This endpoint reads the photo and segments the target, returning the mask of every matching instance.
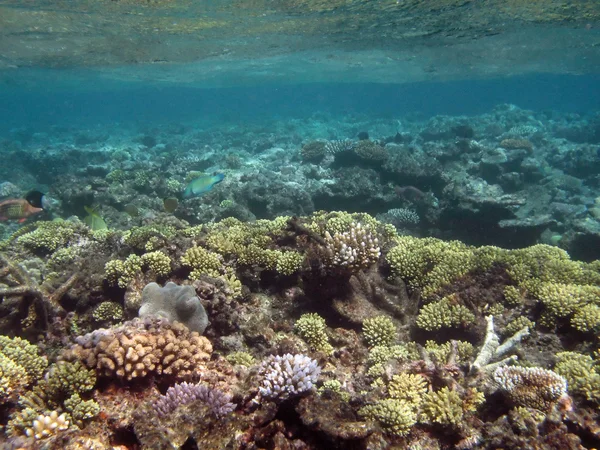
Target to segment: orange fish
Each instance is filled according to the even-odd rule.
[[[36,191],[30,193],[23,199],[7,199],[0,202],[0,221],[15,220],[19,222],[24,222],[29,217],[42,211],[43,194]]]

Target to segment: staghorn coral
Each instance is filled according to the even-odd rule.
[[[529,335],[529,328],[526,326],[508,338],[501,344],[498,336],[495,331],[493,316],[486,316],[487,326],[484,342],[476,358],[471,365],[470,370],[471,375],[480,371],[486,373],[490,373],[497,368],[517,359],[515,354],[495,362],[498,358],[503,356],[510,351],[525,337]]]
[[[501,391],[505,393],[515,407],[516,406],[535,408],[541,411],[547,412],[551,410],[554,405],[561,401],[563,401],[567,391],[567,384],[566,380],[555,372],[537,367],[502,366],[497,368],[494,372],[493,377],[499,386]]]
[[[275,399],[283,400],[289,397],[303,393],[310,390],[316,382],[319,376],[321,369],[316,361],[304,355],[298,354],[293,355],[288,353],[282,356],[271,356],[262,362],[259,372],[262,381],[259,390],[262,396]]]
[[[165,394],[152,402],[152,406],[160,418],[169,415],[179,407],[199,400],[214,416],[219,417],[226,415],[233,411],[237,405],[231,403],[231,395],[225,393],[216,388],[212,388],[204,384],[194,384],[183,382],[170,387]]]
[[[325,263],[333,269],[354,272],[368,268],[377,262],[381,253],[378,238],[373,233],[369,227],[364,226],[360,223],[351,223],[349,231],[337,232],[332,236],[327,230],[325,233],[325,243],[326,256]]]
[[[77,338],[78,343],[63,352],[61,358],[67,361],[80,361],[90,368],[94,368],[100,376],[115,377],[130,380],[147,376],[151,374],[174,377],[179,379],[201,375],[212,352],[212,347],[209,341],[195,332],[190,332],[185,325],[177,322],[170,324],[163,320],[146,318],[129,321],[116,328],[96,330],[90,334]]]
[[[303,314],[295,323],[295,328],[300,336],[308,343],[312,350],[319,351],[326,353],[332,353],[333,348],[330,344],[326,332],[326,324],[324,319],[316,313],[311,313],[307,314]]]
[[[194,287],[188,285],[184,286],[179,286],[172,282],[168,282],[164,287],[160,287],[157,283],[150,283],[143,288],[142,295],[142,301],[138,316],[142,318],[152,316],[160,317],[172,322],[179,322],[185,325],[189,330],[202,334],[208,325],[208,318],[205,310],[196,294]]]

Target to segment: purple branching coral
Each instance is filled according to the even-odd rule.
[[[267,360],[262,363],[260,371],[263,378],[262,385],[259,389],[261,394],[265,397],[281,399],[285,399],[292,395],[296,395],[311,389],[317,380],[320,373],[321,369],[317,362],[307,356],[299,354],[294,355],[290,354],[286,354],[282,356],[270,356]]]
[[[235,409],[236,405],[230,402],[232,396],[214,388],[201,384],[193,384],[186,382],[182,382],[168,388],[167,392],[152,403],[155,410],[160,417],[165,417],[174,411],[179,407],[188,404],[197,400],[201,401],[214,416],[221,417],[227,415]]]

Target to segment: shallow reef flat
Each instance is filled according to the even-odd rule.
[[[308,215],[244,221],[231,217],[204,225],[187,226],[175,221],[118,229],[93,230],[78,221],[37,221],[22,228],[2,242],[0,257],[0,407],[3,426],[2,448],[53,449],[225,449],[384,449],[388,448],[459,449],[532,448],[543,449],[585,449],[599,446],[598,417],[600,386],[598,335],[600,328],[600,261],[576,262],[565,250],[544,243],[518,249],[468,245],[458,241],[408,235],[367,213],[319,212]]]

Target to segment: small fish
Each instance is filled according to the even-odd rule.
[[[84,223],[93,231],[108,229],[107,225],[95,208],[84,206],[85,211],[89,214],[84,218]]]
[[[37,191],[32,191],[26,195],[26,197],[22,199],[7,199],[0,202],[0,221],[17,220],[19,223],[24,222],[27,218],[44,210],[44,194]]]
[[[220,183],[224,179],[225,175],[221,173],[216,173],[212,175],[204,175],[197,178],[191,181],[187,186],[183,194],[183,198],[188,198],[200,196],[208,192],[212,189],[215,184]]]

